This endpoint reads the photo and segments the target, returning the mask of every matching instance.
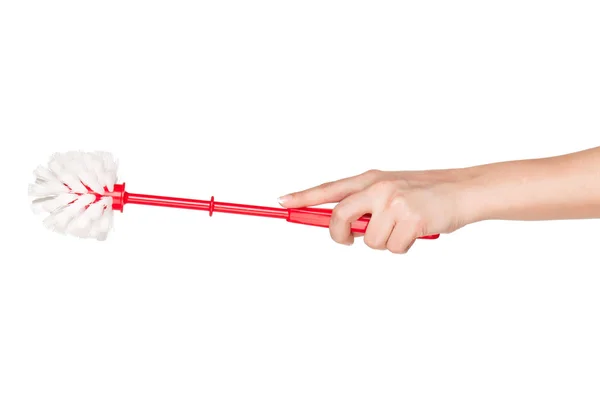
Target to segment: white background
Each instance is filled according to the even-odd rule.
[[[120,176],[131,192],[178,196],[274,206],[279,195],[374,168],[394,170],[468,166],[487,162],[561,154],[600,145],[600,11],[595,1],[405,1],[270,1],[122,1],[14,1],[3,1],[0,7],[0,118],[3,215],[0,265],[0,397],[262,397],[598,397],[600,393],[600,282],[598,221],[522,222],[482,222],[433,241],[419,241],[406,256],[374,251],[359,241],[351,248],[331,242],[327,230],[266,219],[132,205],[116,217],[116,228],[106,242],[83,241],[50,233],[30,211],[27,190],[32,170],[54,152],[75,149],[112,151],[120,160]]]

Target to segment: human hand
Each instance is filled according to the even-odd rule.
[[[463,207],[460,202],[461,184],[466,177],[452,170],[394,172],[373,170],[361,174],[336,181],[328,182],[312,188],[283,196],[279,200],[281,205],[287,208],[298,208],[340,202],[334,207],[329,228],[331,237],[336,243],[352,245],[357,234],[351,232],[350,224],[364,215],[370,214],[371,218],[364,236],[364,243],[372,249],[381,250],[388,250],[393,253],[406,253],[419,237],[452,232],[464,226],[470,221],[463,213]]]

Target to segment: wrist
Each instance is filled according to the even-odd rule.
[[[452,170],[448,175],[454,178],[450,182],[457,218],[463,226],[477,222],[495,219],[510,218],[508,214],[515,205],[515,200],[522,196],[523,184],[536,173],[533,164],[522,161],[517,162],[507,162],[487,164]]]
[[[494,192],[494,186],[487,181],[485,177],[477,176],[472,178],[459,181],[453,184],[454,198],[457,218],[463,226],[487,220],[494,219],[497,212],[498,206],[502,201],[498,196],[498,192]]]
[[[497,163],[471,167],[471,177],[460,182],[461,213],[471,223],[488,220],[533,220],[551,217],[557,206],[561,206],[560,184],[556,185],[564,173],[556,162],[548,159],[532,159]]]

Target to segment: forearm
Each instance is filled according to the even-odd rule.
[[[482,165],[464,169],[460,172],[464,177],[457,183],[463,187],[459,196],[461,209],[468,223],[491,219],[512,220],[544,220],[600,218],[600,147],[592,149],[560,156],[538,159],[522,160]]]

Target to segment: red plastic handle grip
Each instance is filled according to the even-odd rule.
[[[332,213],[332,209],[312,208],[301,208],[297,209],[288,209],[288,215],[287,222],[323,227],[329,227]],[[370,215],[366,215],[351,223],[351,231],[357,233],[365,233],[370,220]],[[421,237],[418,239],[437,239],[440,235],[438,234]]]

